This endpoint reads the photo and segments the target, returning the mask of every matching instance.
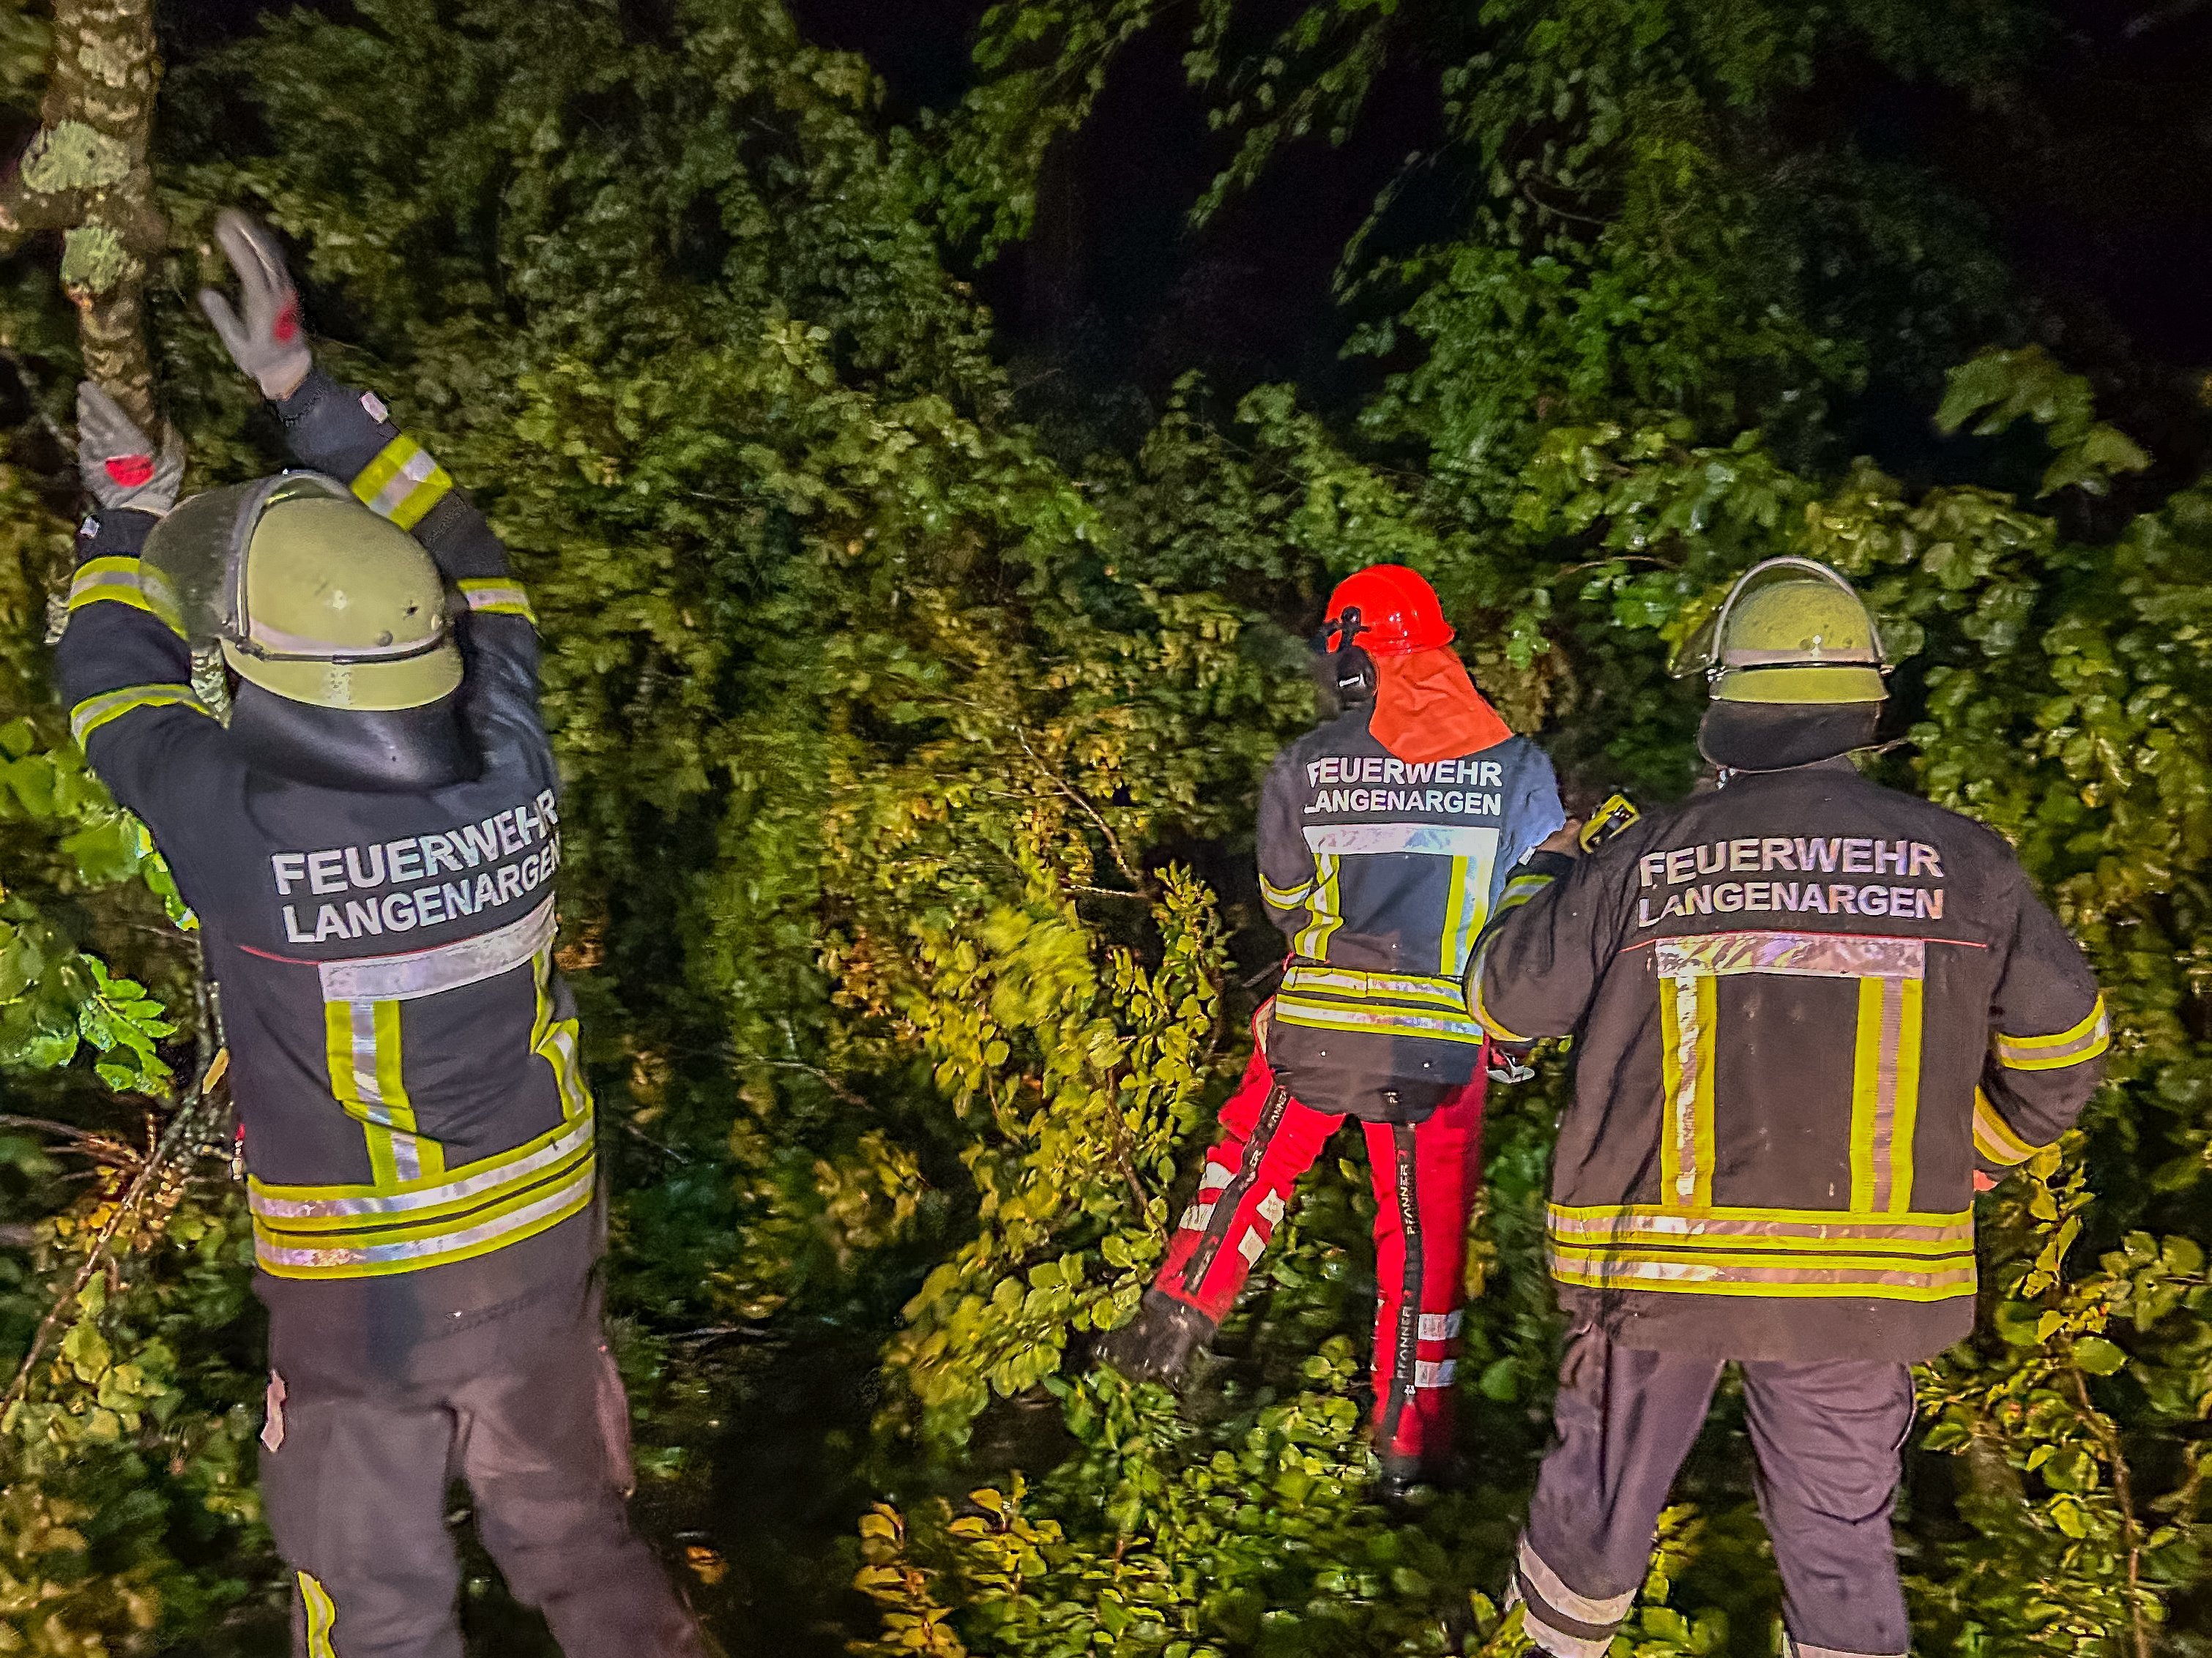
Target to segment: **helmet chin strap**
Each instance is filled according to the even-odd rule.
[[[479,768],[459,719],[458,692],[419,708],[390,712],[325,708],[283,697],[243,681],[236,687],[228,730],[252,764],[293,780],[329,788],[378,793],[417,793],[467,780]]]
[[[1376,694],[1376,671],[1371,656],[1355,644],[1346,643],[1339,646],[1331,654],[1330,659],[1339,703],[1346,709],[1371,701]]]

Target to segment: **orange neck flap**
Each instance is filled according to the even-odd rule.
[[[1393,755],[1413,764],[1477,753],[1507,739],[1513,732],[1474,686],[1457,656],[1450,649],[1441,647],[1375,659],[1378,682],[1369,730]]]

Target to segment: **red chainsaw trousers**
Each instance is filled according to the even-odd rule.
[[[1473,1081],[1419,1125],[1363,1121],[1377,1209],[1375,1224],[1378,1300],[1373,1360],[1377,1453],[1389,1459],[1437,1458],[1449,1451],[1454,1351],[1461,1321],[1467,1222],[1478,1186],[1485,1073],[1479,1068]],[[1223,1134],[1210,1150],[1198,1193],[1180,1221],[1155,1288],[1218,1322],[1224,1318],[1285,1215],[1291,1190],[1346,1119],[1304,1106],[1279,1087],[1265,1057],[1256,1051],[1242,1081],[1218,1115]]]

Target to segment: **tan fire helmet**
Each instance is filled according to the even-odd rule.
[[[462,663],[448,628],[444,584],[422,544],[360,502],[343,483],[317,472],[293,471],[203,493],[179,505],[154,530],[142,557],[142,585],[155,611],[195,643],[213,640],[240,677],[282,697],[317,707],[376,712],[418,708],[450,694],[462,681]]]

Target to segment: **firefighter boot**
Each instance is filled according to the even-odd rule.
[[[1103,1337],[1096,1349],[1098,1359],[1133,1382],[1159,1382],[1173,1387],[1179,1383],[1194,1352],[1212,1339],[1218,1327],[1216,1321],[1190,1305],[1156,1290],[1146,1291],[1136,1319]]]

